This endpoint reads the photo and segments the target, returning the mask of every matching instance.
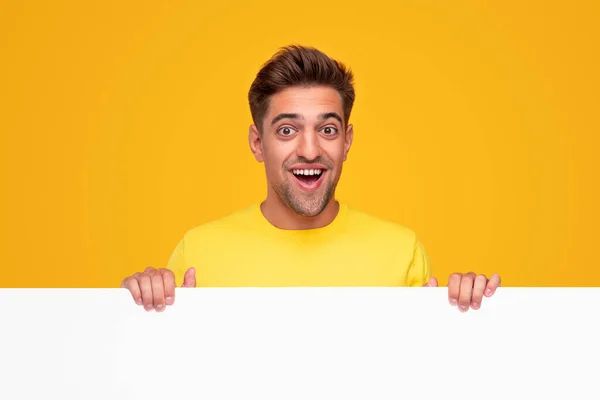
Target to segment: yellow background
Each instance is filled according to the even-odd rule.
[[[315,46],[350,65],[356,75],[357,100],[351,121],[355,126],[355,140],[338,191],[339,198],[370,213],[402,223],[419,233],[442,284],[453,271],[502,274],[504,286],[600,286],[600,258],[596,247],[600,222],[597,154],[599,147],[599,11],[594,2],[450,1],[305,1],[185,1],[4,1],[0,10],[0,96],[1,260],[0,287],[118,287],[123,277],[150,265],[162,267],[185,230],[262,199],[265,192],[263,165],[255,163],[247,145],[247,130],[251,121],[246,96],[256,71],[281,46],[293,43]]]

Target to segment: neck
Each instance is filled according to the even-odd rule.
[[[318,215],[310,217],[299,215],[292,210],[275,194],[269,194],[263,203],[261,203],[260,208],[263,215],[269,223],[277,228],[287,230],[301,230],[321,228],[332,223],[338,214],[340,205],[333,196],[323,211]]]

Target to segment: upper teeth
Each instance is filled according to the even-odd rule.
[[[322,172],[322,170],[320,169],[294,169],[293,172],[296,175],[320,175]]]

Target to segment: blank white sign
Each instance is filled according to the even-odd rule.
[[[598,384],[600,377],[600,288],[501,288],[477,310],[463,314],[448,304],[446,288],[292,288],[272,289],[236,288],[228,289],[177,289],[175,304],[162,313],[143,311],[124,289],[0,289],[0,399],[208,399],[312,399],[382,399],[537,399],[541,398],[600,399]]]

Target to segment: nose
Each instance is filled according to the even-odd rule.
[[[298,157],[302,157],[309,160],[313,160],[321,155],[321,149],[318,134],[312,130],[307,130],[302,133],[299,137],[298,145],[296,151]]]

